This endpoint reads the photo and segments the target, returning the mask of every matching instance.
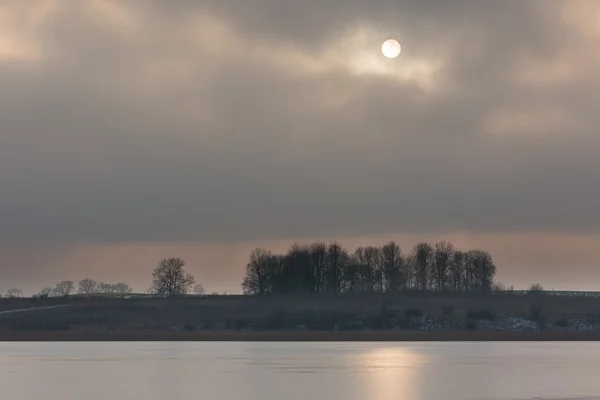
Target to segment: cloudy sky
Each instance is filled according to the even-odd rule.
[[[5,0],[0,5],[0,292],[15,286],[31,292],[65,279],[125,280],[141,291],[149,286],[152,267],[161,257],[180,256],[209,291],[238,291],[249,250],[260,245],[282,252],[291,242],[336,239],[349,248],[396,239],[406,251],[418,240],[451,239],[457,246],[491,251],[503,282],[517,286],[538,282],[549,288],[600,289],[600,155],[600,2],[593,0],[344,0],[169,0]],[[404,46],[400,57],[389,61],[380,54],[381,43],[392,36]]]

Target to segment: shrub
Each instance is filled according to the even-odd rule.
[[[541,284],[532,284],[528,290],[528,294],[533,295],[542,295],[544,290]]]
[[[274,309],[269,315],[265,323],[265,327],[268,329],[283,329],[287,327],[289,317],[287,311],[283,309]]]
[[[379,330],[380,329],[388,328],[386,318],[379,316],[369,316],[365,318],[364,317],[364,322],[365,326],[371,329]]]
[[[421,309],[412,307],[411,308],[407,308],[404,312],[405,317],[408,318],[415,318],[422,317],[423,315],[423,313]]]
[[[540,304],[532,304],[530,308],[531,318],[533,321],[537,321],[541,318],[543,310],[543,306]]]
[[[479,310],[471,309],[467,312],[467,316],[469,319],[478,320],[492,320],[496,319],[494,314],[491,310],[487,309],[481,309]]]
[[[314,309],[307,309],[301,314],[300,318],[301,320],[300,325],[313,326],[315,325],[317,320],[316,315],[316,313]]]
[[[543,308],[541,304],[534,304],[532,305],[531,306],[531,320],[537,323],[540,330],[543,329],[545,323],[545,319],[543,315]]]
[[[284,316],[284,320],[286,327],[290,327],[298,325],[306,325],[309,329],[330,330],[334,325],[344,324],[346,321],[354,319],[353,315],[343,313],[335,311],[324,311],[316,312],[313,310],[309,310],[300,314],[293,319],[285,314]]]
[[[442,315],[451,315],[453,312],[453,308],[454,307],[445,305],[446,306],[441,306],[441,311]]]
[[[251,322],[245,319],[237,319],[234,324],[235,330],[240,331],[245,329],[249,327],[250,323]]]
[[[556,321],[555,325],[559,327],[563,327],[563,328],[568,326],[568,319],[565,317],[561,317]]]

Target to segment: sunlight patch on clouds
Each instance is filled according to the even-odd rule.
[[[89,0],[87,3],[87,10],[95,19],[99,19],[108,29],[118,29],[122,31],[134,32],[140,29],[142,24],[141,18],[139,14],[139,10],[134,10],[123,1],[107,0]]]
[[[382,38],[387,38],[373,30],[365,28],[358,28],[332,40],[325,46],[323,51],[317,54],[311,54],[298,48],[287,48],[283,50],[264,49],[264,53],[276,54],[280,56],[276,61],[291,70],[298,70],[304,73],[313,74],[325,74],[336,71],[345,71],[357,77],[374,76],[388,78],[399,83],[415,84],[424,90],[432,90],[436,87],[438,76],[443,64],[441,59],[425,59],[402,53],[397,59],[390,60],[384,57],[380,50]]]
[[[574,122],[570,115],[567,111],[557,107],[550,107],[536,110],[532,109],[525,110],[521,109],[500,110],[495,112],[483,122],[483,130],[486,134],[495,135],[521,135],[525,134],[529,135],[544,134],[551,132],[555,132],[562,127],[566,129],[573,126]]]
[[[236,56],[245,57],[248,53],[253,51],[253,44],[243,40],[243,35],[240,35],[233,27],[217,17],[209,13],[202,13],[194,16],[194,18],[181,28],[186,34],[189,34],[199,50],[208,55],[215,56]]]
[[[581,67],[576,57],[571,57],[567,54],[563,53],[558,57],[553,60],[541,59],[530,56],[526,56],[522,57],[516,77],[517,82],[530,86],[544,87],[568,84],[578,79],[578,72]]]
[[[368,76],[384,77],[400,83],[412,83],[425,90],[435,89],[443,63],[441,59],[427,59],[409,54],[402,53],[397,59],[391,60],[385,58],[381,53],[381,43],[387,37],[372,29],[364,27],[352,28],[325,44],[321,52],[312,52],[291,44],[283,46],[278,42],[268,42],[262,43],[254,42],[246,38],[225,22],[210,14],[196,15],[193,26],[188,28],[200,50],[207,55],[234,58],[254,59],[272,64],[292,74],[326,75],[332,73],[343,71],[357,77]]]
[[[57,10],[57,3],[53,0],[39,0],[35,2],[27,2],[27,4],[12,3],[0,5],[0,61],[36,62],[41,60],[44,54],[37,32],[38,28]]]
[[[579,31],[582,35],[595,38],[597,39],[600,35],[600,3],[596,0],[579,0],[577,1],[569,1],[561,3],[562,7],[561,15],[564,22]]]

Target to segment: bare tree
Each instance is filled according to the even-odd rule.
[[[109,283],[101,282],[99,283],[98,284],[98,291],[101,293],[114,293],[114,285]]]
[[[53,290],[53,294],[56,296],[61,296],[65,297],[70,295],[74,290],[74,282],[69,280],[65,280],[57,284],[55,288]]]
[[[310,246],[305,245],[301,245],[295,242],[288,250],[285,256],[285,268],[283,277],[283,284],[287,292],[314,292],[315,285],[314,276],[312,275]]]
[[[185,272],[183,268],[186,263],[180,258],[169,258],[161,260],[153,272],[153,289],[156,294],[166,295],[170,297],[186,294],[194,284],[194,279],[192,275]]]
[[[12,288],[8,290],[6,297],[9,298],[19,298],[23,297],[23,293],[20,289],[14,288]]]
[[[491,256],[488,252],[481,250],[472,250],[467,252],[466,259],[466,266],[468,281],[471,290],[485,291],[489,291],[492,289],[493,281],[496,271],[496,267],[493,262]]]
[[[119,294],[128,294],[133,292],[133,289],[126,283],[122,282],[118,282],[118,283],[111,285],[113,292]]]
[[[53,290],[51,287],[46,287],[42,289],[33,297],[42,298],[46,298],[50,296],[52,294]]]
[[[528,289],[528,292],[533,293],[540,293],[544,291],[544,289],[542,285],[538,283],[534,283],[536,284],[532,284]]]
[[[347,252],[341,245],[336,242],[332,242],[327,248],[326,261],[326,272],[329,293],[339,294],[342,286],[343,270],[348,265],[350,257]]]
[[[326,263],[327,247],[326,243],[322,242],[316,242],[310,245],[310,261],[313,278],[314,276],[315,288],[314,286],[315,292],[319,293],[323,291],[325,283],[325,271]]]
[[[417,288],[424,291],[428,289],[428,284],[430,280],[431,272],[431,268],[433,263],[434,249],[429,243],[422,242],[414,245],[412,259],[414,263],[414,268]]]
[[[449,241],[442,241],[435,244],[435,251],[434,256],[435,260],[434,273],[435,282],[438,290],[442,291],[446,289],[452,258],[454,251],[454,247]]]
[[[492,288],[492,291],[497,292],[502,292],[506,291],[506,287],[503,283],[499,282],[498,282],[494,284]]]
[[[273,263],[273,257],[270,251],[258,248],[252,251],[250,255],[250,259],[246,267],[246,276],[242,284],[242,287],[245,294],[263,294],[272,292],[273,271],[271,267]]]
[[[450,264],[450,270],[451,286],[454,291],[456,291],[464,289],[465,271],[465,261],[466,257],[464,251],[454,251]]]
[[[375,291],[382,291],[382,275],[378,274],[379,270],[378,268],[379,254],[380,249],[372,246],[367,247],[358,247],[353,254],[353,261],[358,265],[358,291],[360,292],[371,293]]]
[[[196,295],[203,295],[205,294],[205,290],[202,284],[199,283],[195,285],[193,291]]]
[[[78,293],[81,294],[95,294],[100,292],[100,287],[97,281],[94,280],[89,278],[81,279],[78,283]]]
[[[395,292],[401,289],[405,288],[405,278],[403,275],[404,270],[403,270],[402,266],[404,262],[404,258],[401,253],[400,247],[394,242],[392,241],[381,248],[381,259],[382,271],[385,277],[386,290],[389,292]]]

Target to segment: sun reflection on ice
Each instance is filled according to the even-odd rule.
[[[420,398],[419,387],[421,387],[421,370],[420,365],[426,361],[424,356],[405,347],[387,346],[381,347],[379,346],[354,359],[358,367],[365,372],[366,379],[365,386],[365,391],[370,399],[387,400],[407,399]]]

